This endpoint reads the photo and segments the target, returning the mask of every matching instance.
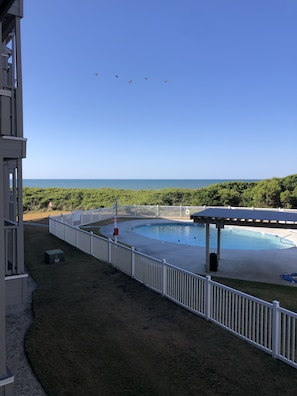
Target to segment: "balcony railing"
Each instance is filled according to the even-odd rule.
[[[18,226],[16,223],[9,221],[5,220],[4,234],[5,250],[5,257],[6,269],[5,274],[6,276],[13,275],[17,274],[17,234]]]

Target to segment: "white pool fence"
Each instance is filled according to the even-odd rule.
[[[64,215],[49,218],[49,232],[64,241],[99,260],[107,263],[182,307],[212,322],[285,363],[297,368],[297,314],[281,307],[278,301],[268,302],[224,285],[212,280],[209,274],[205,277],[183,270],[166,262],[141,253],[136,250],[116,242],[111,239],[107,239],[81,229],[78,226],[95,222],[114,216],[114,208],[104,208],[85,212],[75,212],[69,215]],[[174,210],[175,217],[192,214],[202,209],[185,207]],[[129,216],[140,216],[140,209],[131,208],[118,211],[118,216],[123,216],[123,212],[129,212]],[[162,217],[170,211],[159,207],[151,209],[147,207],[145,213],[163,213]]]

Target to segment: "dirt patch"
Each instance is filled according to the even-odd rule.
[[[180,396],[201,395],[294,395],[297,384],[296,370],[281,362],[273,359],[268,355],[216,326],[190,313],[111,267],[107,264],[81,252],[49,234],[45,227],[38,227],[25,223],[25,261],[38,286],[33,295],[34,321],[25,339],[26,352],[33,368],[48,395],[84,395],[93,396],[132,395],[176,395]],[[48,265],[44,261],[44,250],[61,249],[65,255],[65,262]]]
[[[31,211],[23,214],[23,219],[24,221],[28,221],[37,220],[46,219],[50,216],[59,216],[62,214],[67,214],[72,212],[64,211],[57,211],[51,210],[53,211],[41,212],[37,212]]]

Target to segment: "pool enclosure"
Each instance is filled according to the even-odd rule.
[[[205,250],[206,258],[206,273],[217,268],[220,256],[221,242],[221,231],[226,225],[271,228],[293,229],[297,229],[297,215],[296,211],[290,211],[281,209],[277,210],[258,209],[226,208],[209,208],[193,214],[189,217],[196,223],[201,224],[205,224],[206,228],[205,238],[206,238]],[[210,253],[210,226],[211,224],[215,225],[217,229],[217,253]]]

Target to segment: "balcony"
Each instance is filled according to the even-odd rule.
[[[18,225],[13,223],[13,222],[5,220],[4,234],[5,250],[5,261],[6,265],[5,274],[6,276],[13,275],[18,273],[17,256],[17,237]]]
[[[26,156],[26,145],[27,139],[18,137],[8,136],[2,136],[1,149],[3,153],[3,157],[9,159],[18,159],[25,158]]]
[[[4,234],[5,250],[5,270],[6,292],[6,301],[7,305],[22,303],[26,300],[26,294],[27,280],[28,274],[23,272],[23,268],[19,268],[20,266],[23,267],[22,257],[19,257],[19,249],[18,238],[19,228],[17,224],[11,221],[5,220]]]

